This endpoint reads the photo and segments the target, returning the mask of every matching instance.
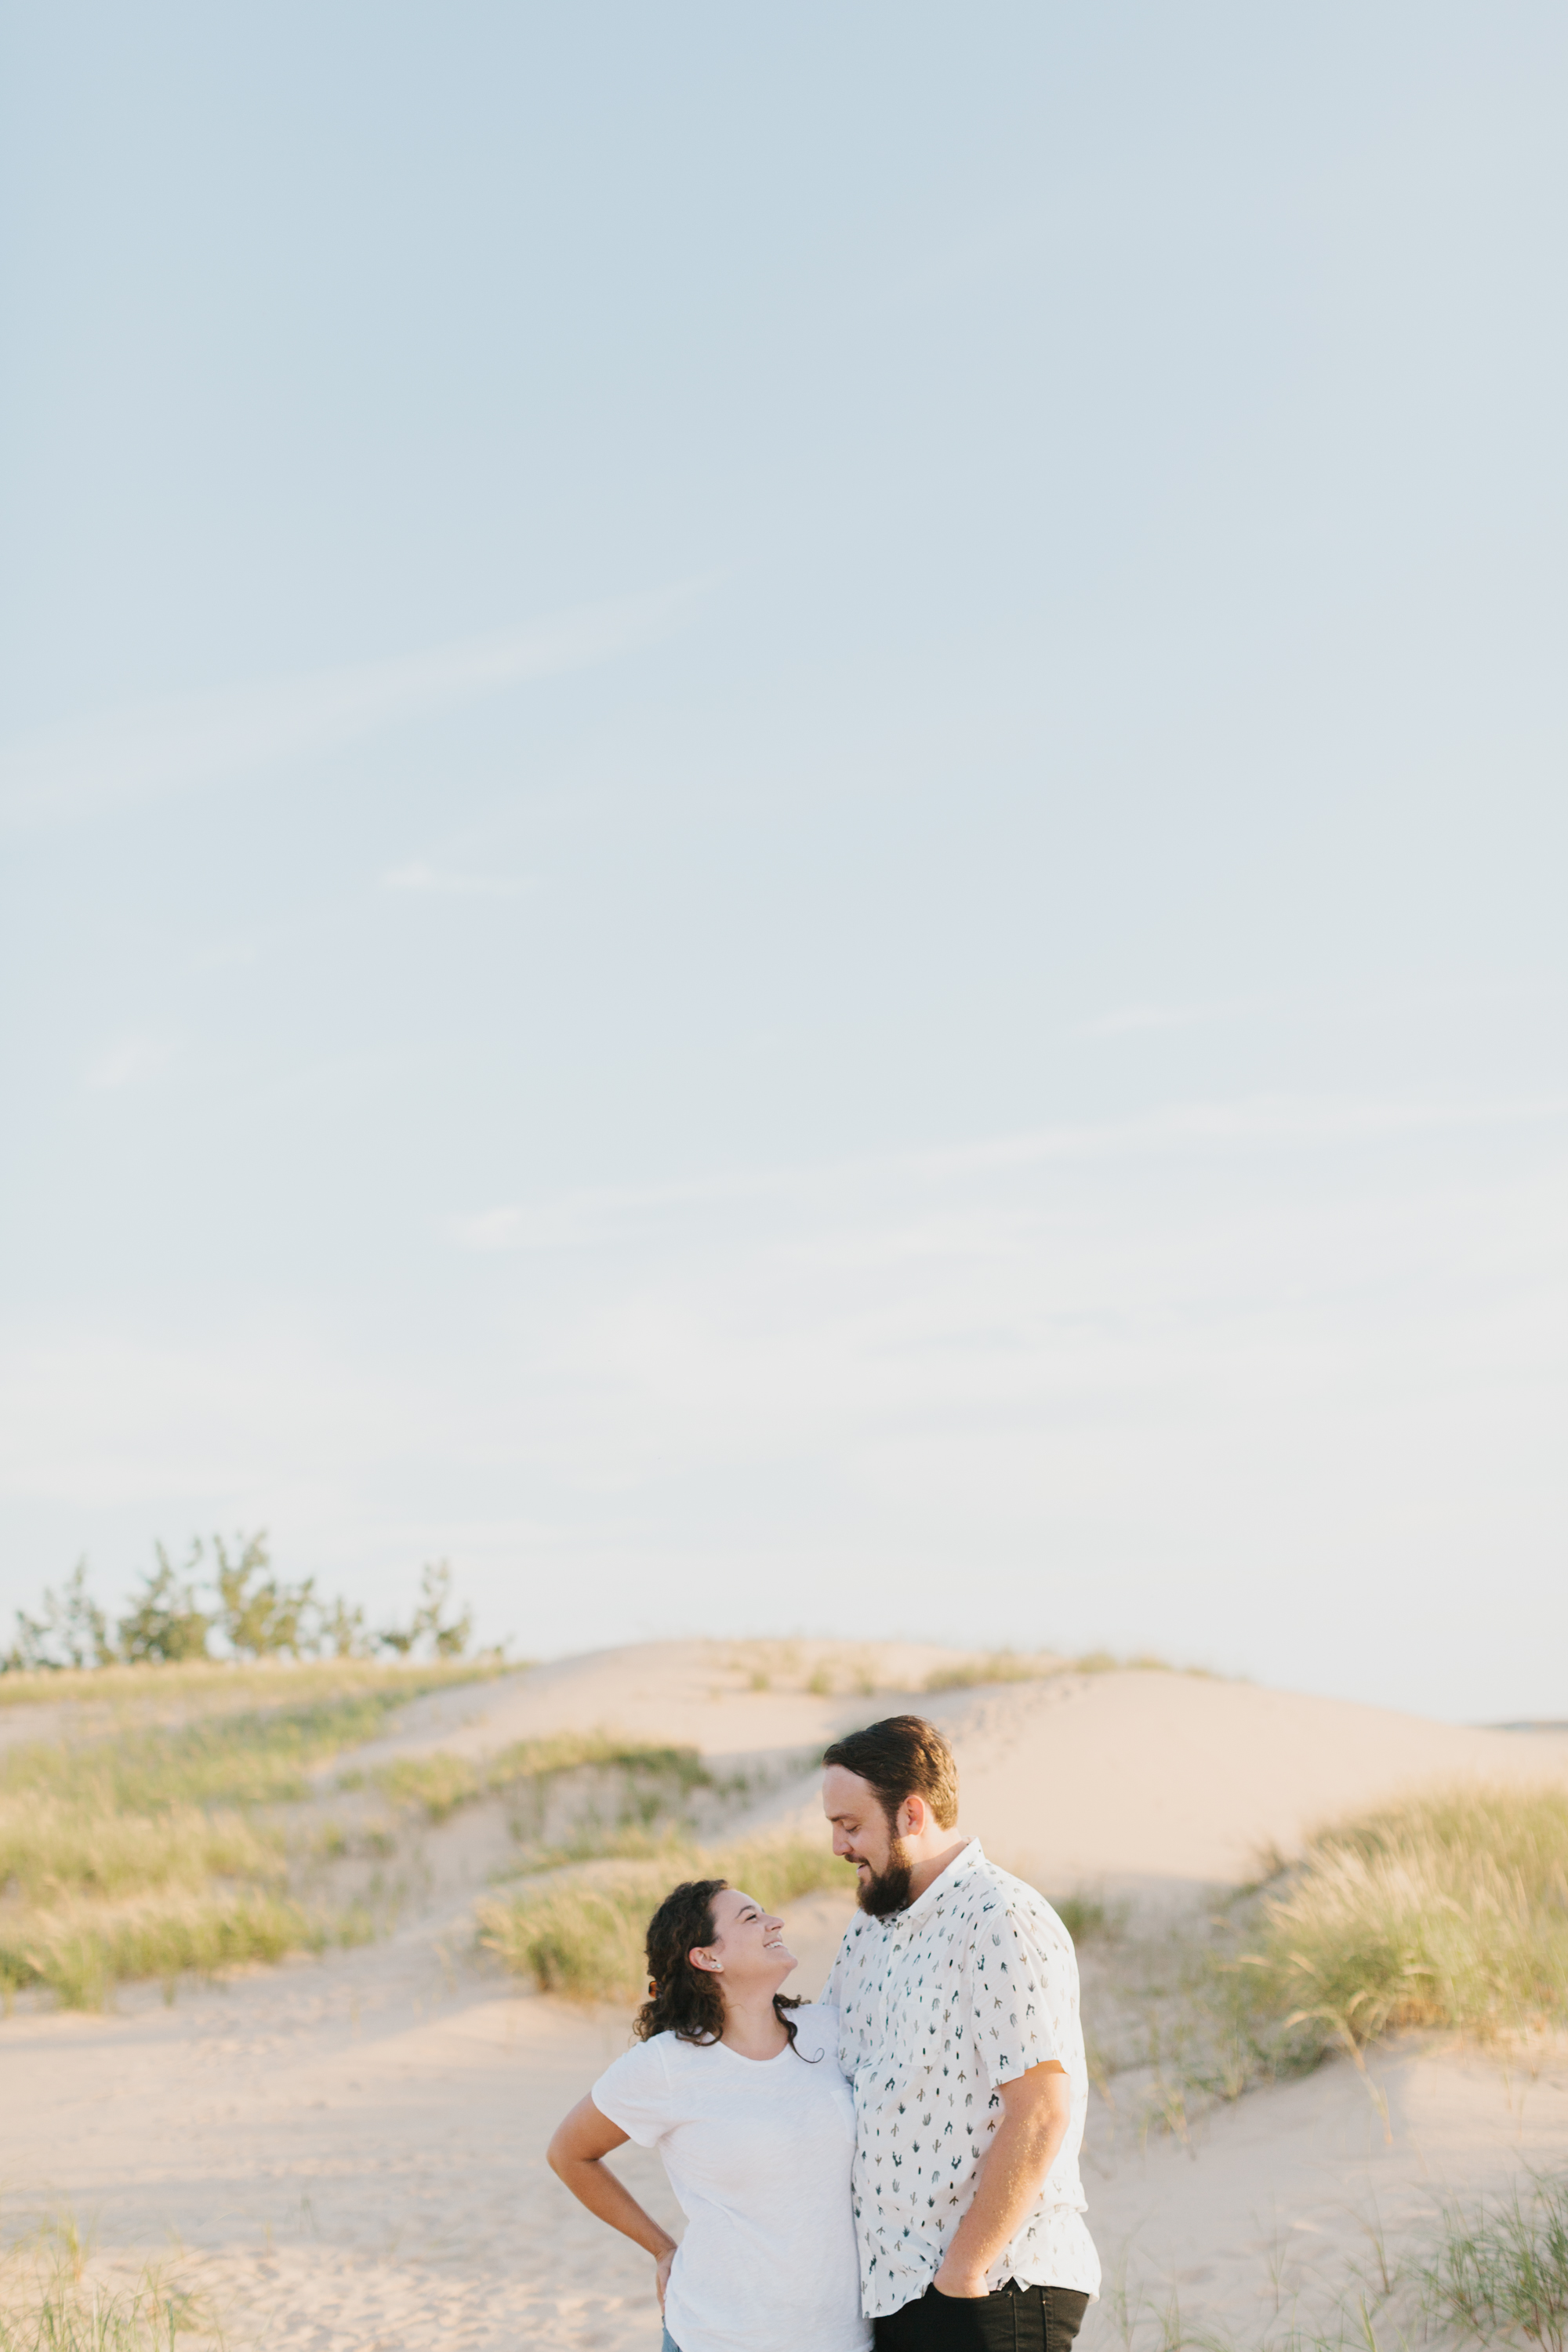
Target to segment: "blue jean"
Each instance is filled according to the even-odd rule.
[[[663,2332],[660,2352],[679,2352],[679,2347],[675,2346],[674,2342],[667,2328]]]

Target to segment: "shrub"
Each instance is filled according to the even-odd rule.
[[[161,1542],[154,1546],[157,1568],[144,1575],[141,1591],[133,1597],[133,1606],[119,1625],[119,1656],[127,1663],[171,1663],[206,1658],[213,1617],[198,1607],[188,1570],[183,1581]],[[195,1545],[191,1569],[200,1564],[201,1546]]]

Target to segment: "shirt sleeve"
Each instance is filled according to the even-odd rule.
[[[657,2041],[636,2045],[619,2057],[592,2086],[591,2099],[599,2111],[638,2146],[652,2147],[675,2120],[664,2057]]]
[[[1064,2063],[1053,2022],[1071,2000],[1068,1959],[1046,1932],[1022,1913],[1000,1906],[982,1917],[971,1951],[971,1988],[977,2044],[991,2086],[1001,2087],[1043,2062]]]
[[[840,2018],[836,2007],[824,2000],[807,2005],[795,2013],[798,2049],[811,2062],[823,2061],[830,2063],[840,2072],[844,2071],[840,2053]]]

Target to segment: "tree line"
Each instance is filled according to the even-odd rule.
[[[454,1658],[468,1654],[474,1627],[470,1608],[457,1609],[452,1568],[443,1559],[422,1569],[419,1601],[408,1622],[372,1628],[363,1608],[319,1594],[314,1576],[291,1585],[273,1571],[265,1528],[248,1536],[193,1539],[188,1557],[177,1567],[162,1543],[154,1543],[154,1567],[145,1572],[126,1612],[113,1622],[89,1591],[88,1562],[82,1559],[58,1590],[46,1589],[37,1615],[18,1609],[15,1643],[0,1656],[0,1673],[220,1658],[421,1656]]]

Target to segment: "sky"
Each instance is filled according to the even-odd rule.
[[[448,1557],[487,1635],[535,1656],[647,1636],[775,1633],[1130,1651],[1464,1721],[1568,1716],[1568,926],[1563,922],[1568,355],[1568,18],[1543,0],[1262,10],[1238,0],[1068,7],[406,5],[60,5],[5,16],[0,421],[0,1630],[85,1554],[108,1601],[191,1533],[266,1526],[278,1565],[387,1613],[412,1601],[422,1560]]]

